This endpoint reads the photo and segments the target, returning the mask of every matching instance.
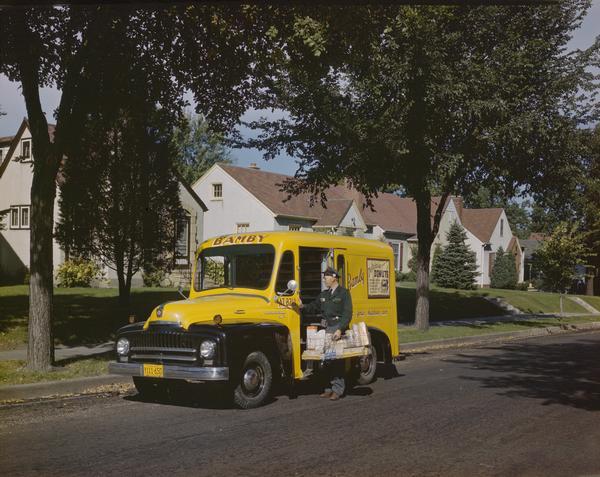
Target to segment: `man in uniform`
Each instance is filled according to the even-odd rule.
[[[300,299],[298,307],[309,313],[322,313],[322,324],[326,329],[326,333],[333,334],[332,338],[335,342],[340,339],[343,333],[348,327],[352,317],[352,300],[349,291],[338,284],[339,276],[336,270],[329,266],[323,273],[326,290],[322,291],[316,300],[304,306]],[[336,401],[345,393],[345,364],[343,359],[326,362],[324,367],[330,380],[321,397]]]

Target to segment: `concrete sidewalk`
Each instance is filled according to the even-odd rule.
[[[486,324],[500,322],[506,322],[525,321],[543,318],[558,318],[561,316],[556,313],[540,313],[536,314],[508,314],[495,316],[471,318],[466,319],[454,320],[438,321],[430,322],[430,327],[443,326],[447,326],[471,324]],[[566,317],[589,316],[594,315],[594,313],[564,313],[561,317],[568,318]],[[397,328],[400,330],[412,327],[412,324],[399,323]]]
[[[108,342],[97,345],[71,347],[60,345],[55,347],[55,360],[62,360],[71,358],[88,357],[109,352],[113,350],[114,346],[114,342]],[[27,347],[22,347],[14,350],[4,351],[0,351],[0,361],[15,360],[27,360]]]

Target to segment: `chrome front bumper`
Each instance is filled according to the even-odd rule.
[[[170,379],[179,379],[199,381],[227,381],[229,378],[229,367],[190,367],[167,365],[163,365],[163,378]],[[143,364],[139,363],[128,363],[110,362],[108,368],[109,374],[115,374],[131,376],[144,376]]]

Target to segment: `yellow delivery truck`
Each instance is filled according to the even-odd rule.
[[[306,376],[314,363],[302,358],[306,345],[306,329],[319,321],[319,316],[305,316],[292,302],[310,303],[323,290],[322,273],[329,266],[339,271],[340,283],[350,291],[353,304],[352,323],[365,322],[370,336],[368,352],[352,361],[358,383],[365,384],[374,379],[378,364],[390,363],[398,354],[396,296],[392,248],[379,241],[318,233],[286,232],[260,232],[221,236],[206,241],[198,248],[189,298],[157,306],[146,321],[126,326],[119,330],[116,342],[116,360],[108,365],[111,373],[131,375],[140,394],[151,393],[178,380],[193,382],[226,382],[236,404],[244,409],[263,405],[272,392],[274,380],[282,379],[292,384]]]

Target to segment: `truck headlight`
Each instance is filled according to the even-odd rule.
[[[215,353],[216,345],[215,341],[207,340],[201,343],[200,349],[200,353],[203,358],[205,358],[209,359],[213,357]]]
[[[120,338],[117,342],[117,346],[116,347],[118,355],[122,356],[127,355],[130,349],[130,344],[128,339],[124,338]]]

